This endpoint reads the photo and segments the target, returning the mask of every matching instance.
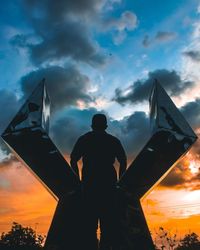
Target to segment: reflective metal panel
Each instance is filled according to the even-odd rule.
[[[150,99],[150,113],[152,129],[152,136],[122,177],[118,184],[123,191],[124,198],[128,204],[124,210],[125,218],[122,222],[122,225],[127,225],[127,235],[131,228],[135,229],[130,231],[132,232],[130,237],[135,237],[133,247],[129,248],[126,240],[125,249],[138,249],[141,248],[141,239],[143,239],[143,249],[154,249],[153,243],[147,228],[140,203],[140,199],[145,195],[159,182],[164,178],[174,165],[190,148],[197,138],[195,134],[165,91],[157,81],[153,88]],[[132,214],[134,219],[130,220],[128,215]]]
[[[78,177],[74,173],[67,162],[56,147],[48,135],[49,124],[50,106],[49,97],[43,80],[38,85],[14,118],[1,136],[4,140],[18,156],[22,160],[23,160],[36,176],[48,189],[51,192],[59,198],[76,188],[79,183]]]

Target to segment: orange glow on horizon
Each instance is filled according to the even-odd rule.
[[[179,185],[173,187],[167,186],[161,184],[154,188],[152,192],[145,197],[142,202],[142,205],[148,225],[154,239],[159,226],[172,230],[177,230],[180,236],[193,231],[200,235],[200,214],[199,210],[200,206],[200,190],[197,188],[198,182],[194,179],[190,184],[189,179],[196,176],[196,168],[198,168],[199,164],[198,158],[196,158],[194,152],[190,152],[186,156],[178,165],[182,164],[180,168],[176,166],[173,171],[175,175],[180,175],[185,181]],[[0,203],[2,204],[0,210],[0,232],[6,231],[10,230],[11,225],[13,221],[20,223],[25,226],[30,226],[37,231],[37,233],[47,235],[57,203],[53,197],[49,193],[35,177],[19,162],[15,162],[8,166],[2,166],[0,169],[0,179],[4,180],[0,187]],[[175,176],[170,173],[164,181]],[[64,155],[65,159],[69,162],[69,155]],[[187,228],[189,224],[191,228]]]
[[[171,171],[168,175],[163,181],[166,182],[170,178],[176,178],[181,183],[173,186],[167,186],[171,184],[165,182],[166,186],[162,184],[162,182],[151,191],[141,202],[142,206],[147,222],[149,228],[153,239],[157,238],[156,237],[156,233],[160,227],[162,227],[170,232],[173,232],[179,235],[180,239],[184,235],[188,233],[194,232],[200,236],[200,191],[199,187],[200,179],[196,178],[199,168],[199,160],[196,156],[194,152],[190,151]]]
[[[17,222],[25,226],[29,226],[38,231],[36,232],[41,234],[46,235],[49,229],[57,203],[57,202],[53,197],[43,186],[30,172],[26,167],[21,164],[22,163],[16,162],[18,163],[13,163],[9,166],[2,167],[0,171],[0,178],[4,180],[5,185],[0,187],[0,202],[1,206],[0,211],[0,232],[7,232],[11,227],[13,221]]]

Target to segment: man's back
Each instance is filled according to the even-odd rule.
[[[79,174],[77,162],[82,158],[83,163],[82,176],[82,190],[84,207],[85,231],[85,238],[88,243],[88,249],[97,249],[97,238],[96,233],[98,226],[98,220],[100,221],[101,237],[99,245],[101,249],[110,249],[116,240],[114,240],[117,234],[117,212],[115,196],[116,196],[115,187],[117,176],[113,165],[115,161],[115,157],[119,161],[120,167],[119,176],[126,170],[126,154],[119,140],[115,137],[105,132],[107,125],[107,120],[105,115],[101,114],[97,114],[93,116],[91,126],[93,131],[87,133],[79,138],[75,145],[71,154],[71,166],[76,173]]]
[[[116,182],[116,175],[115,170],[113,165],[116,157],[119,162],[126,161],[126,156],[122,146],[119,140],[115,137],[109,134],[104,131],[91,131],[80,137],[77,142],[71,154],[71,158],[78,160],[82,157],[83,164],[83,168],[82,175],[83,181],[92,181],[92,179],[95,179],[96,183],[99,179],[101,182],[103,177],[105,183],[106,180],[111,182],[115,180]]]

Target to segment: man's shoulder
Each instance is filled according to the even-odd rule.
[[[110,140],[112,140],[114,142],[119,143],[120,141],[118,138],[111,134],[107,133],[106,134]]]
[[[91,136],[92,134],[92,132],[90,131],[80,136],[78,140],[84,140]]]
[[[90,131],[84,134],[79,137],[79,141],[84,141],[89,139],[90,138],[96,137],[97,135],[98,134],[94,133],[94,131]],[[104,136],[104,138],[106,137],[111,141],[114,143],[120,143],[120,140],[116,137],[113,135],[109,133],[106,132],[101,135]]]

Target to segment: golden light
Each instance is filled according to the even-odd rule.
[[[189,203],[193,203],[196,202],[196,203],[200,202],[200,190],[196,190],[188,192],[184,195],[183,200]]]
[[[195,175],[196,174],[199,172],[200,166],[198,162],[194,160],[191,160],[189,166],[189,170],[190,168],[191,173]]]
[[[56,208],[57,202],[41,183],[35,176],[31,174],[29,170],[19,162],[15,161],[9,165],[3,166],[0,170],[0,178],[4,180],[6,184],[1,186],[0,199],[0,204],[2,204],[0,211],[0,233],[9,231],[11,227],[13,221],[17,222],[25,226],[30,226],[35,230],[37,225],[37,233],[47,235],[54,213]]]

